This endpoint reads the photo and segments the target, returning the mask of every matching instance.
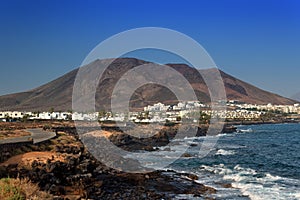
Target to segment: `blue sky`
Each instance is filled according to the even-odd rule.
[[[1,24],[0,51],[1,66],[0,95],[31,89],[52,80],[77,67],[91,50],[100,42],[113,35],[126,30],[134,28],[151,26],[169,28],[183,33],[193,38],[201,44],[213,58],[219,68],[226,72],[261,88],[286,96],[290,96],[300,91],[300,1],[254,0],[219,0],[161,1],[157,0],[147,1],[119,1],[109,0],[105,1],[45,0],[0,0],[0,20]],[[175,62],[172,56],[164,58],[166,63]]]

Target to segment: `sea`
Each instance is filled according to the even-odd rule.
[[[211,141],[215,143],[206,156],[200,156],[199,152],[203,147],[204,141],[208,138],[202,137],[186,138],[178,141],[177,145],[171,148],[172,151],[179,151],[189,145],[187,149],[188,157],[181,157],[171,164],[167,166],[167,169],[195,174],[200,178],[196,181],[205,185],[213,187],[218,191],[210,196],[215,199],[240,199],[267,200],[276,199],[289,200],[300,199],[300,124],[294,124],[269,124],[242,126],[238,126],[238,131],[235,133],[222,134],[215,136],[211,136]],[[160,159],[162,163],[164,159],[164,147],[161,147],[158,157],[153,156],[153,159]],[[181,195],[174,199],[201,199],[201,197],[197,197]],[[150,168],[152,162],[148,162]]]

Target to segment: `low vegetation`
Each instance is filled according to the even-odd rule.
[[[27,179],[23,179],[17,178],[16,179],[10,178],[3,178],[1,179],[0,180],[0,199],[3,200],[32,200],[41,200],[39,199],[48,200],[53,199],[51,195],[45,192],[41,191],[40,190],[38,186],[39,185],[34,184]]]

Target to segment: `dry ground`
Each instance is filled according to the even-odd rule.
[[[30,167],[33,161],[37,161],[40,163],[46,163],[48,159],[57,161],[61,161],[61,162],[65,161],[65,159],[63,155],[58,154],[54,152],[28,152],[30,153],[26,153],[19,155],[14,156],[9,159],[3,163],[0,164],[0,168],[2,166],[7,166],[13,164],[17,164],[22,166],[26,166]]]
[[[4,130],[0,131],[0,140],[5,139],[19,137],[25,136],[29,136],[32,135],[28,132],[23,130]]]

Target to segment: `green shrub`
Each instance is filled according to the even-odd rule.
[[[37,185],[32,183],[27,179],[23,179],[15,178],[17,179],[9,178],[3,178],[1,179],[0,180],[0,199],[3,200],[22,200],[29,199],[34,200],[43,199],[48,200],[53,199],[51,195],[45,192],[40,191],[38,186]]]

